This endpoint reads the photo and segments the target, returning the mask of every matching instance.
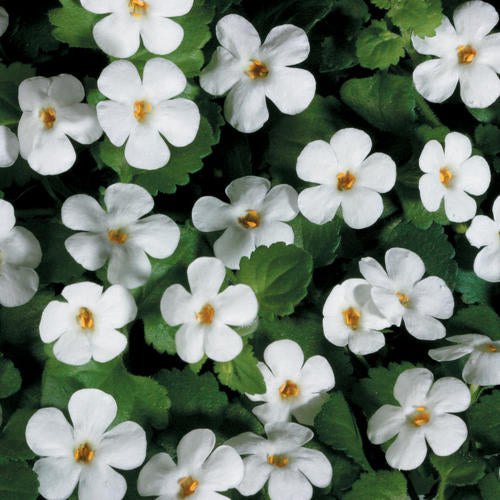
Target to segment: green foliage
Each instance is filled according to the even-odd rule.
[[[356,43],[356,52],[361,66],[371,69],[385,69],[392,65],[396,65],[401,57],[405,55],[403,38],[389,30],[385,21],[380,21],[374,20],[371,24],[360,33]]]
[[[11,361],[3,357],[3,356],[0,352],[0,399],[6,398],[15,393],[20,389],[22,381],[21,376],[19,372]]]
[[[497,155],[500,151],[500,128],[494,125],[488,124],[483,125],[479,125],[475,130],[474,135],[475,142],[482,152],[486,155]]]
[[[405,476],[399,471],[382,471],[372,472],[362,474],[359,480],[355,482],[352,488],[343,498],[346,500],[372,500],[376,498],[378,500],[401,500],[407,498],[407,488]]]
[[[258,394],[263,394],[266,390],[265,382],[261,373],[257,366],[257,360],[254,355],[251,345],[247,344],[236,358],[228,362],[216,362],[214,365],[214,370],[218,376],[220,382],[228,387],[241,393]]]
[[[26,463],[22,462],[9,462],[0,459],[0,497],[4,500],[35,500],[38,496],[38,481],[36,475]]]
[[[500,318],[493,309],[484,305],[466,307],[458,312],[449,320],[449,328],[450,334],[471,333],[478,333],[488,336],[494,340],[500,340]]]
[[[442,14],[441,0],[391,0],[391,6],[388,15],[392,22],[403,31],[412,32],[419,36],[433,36],[437,27],[441,24]]]
[[[268,247],[262,246],[257,248],[249,258],[243,257],[240,263],[240,268],[236,276],[238,282],[249,285],[255,291],[259,304],[259,314],[268,316],[274,314],[283,315],[292,314],[295,306],[307,295],[307,289],[312,277],[312,258],[308,253],[295,246],[282,243],[276,243]]]
[[[412,80],[408,77],[378,72],[373,77],[350,79],[343,84],[340,91],[342,100],[346,104],[362,117],[371,125],[381,130],[399,135],[406,135],[411,132],[411,124],[415,119],[415,100]]]
[[[431,462],[438,472],[442,482],[448,485],[463,486],[477,483],[485,475],[485,465],[484,461],[460,451],[449,456],[437,456],[431,453]]]
[[[498,480],[498,476],[496,472],[494,473],[490,473],[483,478],[479,483],[479,488],[483,499],[492,499],[500,497],[500,481]]]
[[[25,439],[25,431],[27,423],[33,414],[35,410],[27,409],[18,409],[10,418],[0,434],[0,457],[19,460],[20,459],[31,459],[35,457],[34,453],[28,446]]]
[[[9,65],[8,67],[0,63],[0,125],[17,125],[21,114],[18,102],[18,89],[19,85],[22,81],[35,75],[35,69],[28,65],[16,62]]]
[[[466,271],[459,268],[457,277],[456,290],[462,294],[462,301],[466,304],[473,304],[477,303],[486,304],[493,304],[493,294],[495,289],[495,285],[479,278],[473,271]]]
[[[493,391],[491,394],[485,395],[480,398],[477,404],[473,405],[469,412],[469,427],[472,438],[478,442],[481,447],[494,453],[498,453],[500,449],[500,421],[497,417],[500,413],[500,391]]]

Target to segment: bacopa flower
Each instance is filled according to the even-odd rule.
[[[0,305],[7,307],[13,307],[25,304],[32,298],[38,289],[39,281],[38,275],[34,270],[40,263],[42,254],[39,242],[32,233],[23,227],[15,226],[16,220],[13,207],[9,202],[0,199]]]
[[[230,201],[230,205],[212,196],[204,196],[197,200],[193,206],[192,215],[193,224],[199,231],[208,232],[225,230],[222,236],[218,238],[214,244],[214,250],[215,256],[222,260],[226,266],[232,269],[238,269],[240,260],[244,256],[249,256],[259,246],[263,245],[268,246],[277,242],[293,243],[294,239],[293,229],[283,222],[292,220],[298,214],[297,199],[297,193],[291,186],[283,184],[275,186],[270,190],[270,182],[264,178],[253,176],[245,176],[231,182],[226,188],[225,192]]]
[[[97,104],[97,115],[99,122],[112,143],[116,146],[121,146],[127,141],[125,149],[125,158],[132,167],[150,170],[157,169],[167,164],[170,158],[170,151],[161,134],[174,146],[183,147],[193,142],[199,128],[200,114],[196,103],[184,98],[172,98],[183,92],[186,86],[186,78],[180,69],[172,62],[162,58],[153,58],[148,61],[144,67],[142,83],[136,67],[129,61],[122,60],[113,62],[103,70],[97,82],[100,92],[111,100],[102,101]]]
[[[143,496],[158,496],[157,500],[172,500],[180,498],[189,498],[195,500],[221,499],[227,497],[218,493],[235,487],[242,481],[244,470],[242,459],[234,449],[226,445],[219,446],[214,450],[216,439],[214,433],[208,429],[197,429],[188,433],[182,438],[177,447],[177,465],[167,453],[160,453],[153,456],[145,465],[140,472],[137,484],[139,494]]]
[[[448,319],[453,314],[454,302],[452,293],[444,281],[440,277],[432,276],[422,279],[425,272],[425,264],[417,254],[409,250],[401,248],[390,248],[385,255],[385,261],[386,271],[375,259],[368,257],[361,259],[359,266],[362,276],[372,285],[371,292],[371,298],[382,314],[393,324],[400,326],[402,319],[409,333],[420,340],[435,340],[445,336],[446,330],[442,323],[435,318]]]
[[[116,329],[124,326],[135,318],[137,311],[136,303],[129,291],[120,285],[114,285],[110,287],[103,293],[103,287],[92,282],[83,282],[67,286],[62,290],[61,294],[67,302],[51,301],[45,308],[42,314],[39,328],[42,341],[46,343],[57,341],[54,346],[54,355],[61,362],[73,365],[82,365],[88,363],[92,358],[99,362],[107,362],[119,355],[125,348],[127,344],[127,338]]]
[[[429,350],[429,356],[436,361],[450,361],[458,359],[464,356],[470,355],[462,371],[462,377],[467,383],[481,386],[500,385],[500,341],[494,341],[490,338],[484,335],[472,334],[465,334],[463,335],[452,336],[445,339],[454,344],[454,345]]]
[[[498,196],[494,202],[492,211],[493,215],[493,219],[483,215],[475,216],[465,234],[470,244],[478,248],[484,247],[479,252],[475,258],[473,267],[477,276],[487,281],[496,282],[500,282],[500,196]]]
[[[335,286],[330,293],[323,307],[323,328],[325,336],[334,345],[342,347],[348,345],[350,350],[354,353],[363,355],[375,352],[385,346],[385,337],[380,331],[391,324],[380,312],[375,305],[371,297],[371,285],[363,279],[349,279],[340,284]]]
[[[9,16],[7,12],[4,7],[0,6],[0,37],[4,34],[7,29],[9,22]]]
[[[331,366],[323,356],[317,355],[310,358],[304,363],[303,351],[297,343],[287,339],[269,343],[264,352],[265,363],[259,362],[258,366],[264,378],[266,385],[266,394],[247,394],[247,397],[253,401],[262,401],[266,403],[255,407],[252,411],[263,423],[270,423],[289,420],[292,414],[301,424],[313,425],[315,417],[319,412],[323,403],[327,398],[326,393],[335,386],[335,379]]]
[[[468,387],[461,381],[453,377],[444,377],[433,383],[433,375],[430,370],[423,368],[405,370],[397,379],[394,388],[394,396],[401,406],[385,405],[378,409],[368,422],[368,437],[373,444],[382,444],[397,435],[396,440],[390,445],[385,454],[388,464],[395,469],[406,470],[414,469],[421,465],[427,454],[426,441],[437,456],[448,456],[457,451],[467,438],[467,427],[463,420],[450,413],[463,412],[469,407],[471,398]]]
[[[113,469],[131,470],[139,467],[143,463],[146,453],[146,438],[144,430],[135,422],[125,421],[106,431],[116,417],[117,405],[112,396],[98,389],[81,389],[72,395],[68,403],[68,410],[73,426],[70,425],[61,411],[55,408],[43,408],[37,411],[28,422],[26,429],[26,441],[32,451],[43,457],[35,463],[34,468],[40,484],[39,493],[48,500],[61,500],[69,498],[78,483],[78,500],[93,500],[97,499],[120,500],[125,496],[127,485],[124,477]]]
[[[447,99],[453,94],[458,82],[460,82],[460,97],[467,106],[474,108],[484,108],[493,104],[500,95],[500,80],[497,75],[500,70],[498,55],[500,48],[500,38],[498,33],[487,35],[497,23],[499,18],[498,13],[492,5],[482,1],[471,1],[464,3],[455,9],[453,17],[454,27],[446,16],[443,17],[441,25],[437,28],[434,36],[422,38],[412,36],[413,45],[418,53],[439,57],[419,64],[413,74],[413,81],[418,92],[429,101],[439,103]]]
[[[491,176],[489,167],[485,159],[479,156],[471,156],[472,150],[471,141],[464,135],[456,132],[452,132],[446,135],[444,151],[439,141],[433,140],[426,143],[419,158],[419,165],[424,174],[419,181],[419,190],[422,203],[426,210],[433,212],[438,210],[444,197],[444,207],[447,218],[453,222],[463,222],[472,219],[476,212],[476,202],[469,194],[477,196],[485,193],[490,183]]]
[[[220,44],[207,67],[201,72],[200,85],[208,93],[219,96],[229,91],[224,104],[224,113],[228,122],[239,131],[249,133],[260,129],[269,118],[266,102],[266,97],[270,99],[282,113],[292,115],[302,112],[308,107],[314,96],[316,85],[314,77],[310,72],[303,69],[288,67],[303,62],[308,56],[310,48],[306,33],[300,28],[290,24],[273,27],[262,45],[259,35],[251,23],[239,15],[231,14],[219,20],[216,26],[216,35]]]
[[[16,135],[8,128],[5,126],[0,126],[0,168],[8,167],[14,164],[18,157],[19,153],[19,142]]]
[[[32,169],[43,175],[52,175],[59,174],[68,170],[72,167],[76,159],[76,154],[68,136],[77,142],[83,144],[90,144],[96,141],[102,134],[102,130],[97,120],[95,108],[85,103],[81,102],[85,96],[83,85],[73,75],[62,74],[51,78],[35,77],[24,80],[19,87],[19,104],[23,113],[19,122],[18,131],[21,156],[27,160]]]
[[[297,174],[300,179],[320,185],[304,189],[298,196],[298,205],[301,212],[307,219],[316,224],[323,224],[333,219],[339,207],[342,206],[342,213],[345,223],[355,229],[365,228],[374,224],[383,212],[383,201],[379,193],[386,193],[394,186],[396,179],[396,165],[390,157],[382,152],[369,155],[372,145],[371,139],[364,131],[352,128],[346,128],[335,133],[329,143],[320,139],[309,143],[302,151],[297,160]]]
[[[174,51],[181,44],[184,34],[183,27],[168,18],[186,15],[191,9],[193,4],[193,0],[125,0],[80,0],[83,7],[87,10],[96,14],[110,14],[96,23],[93,29],[93,35],[96,43],[106,54],[119,58],[127,58],[135,54],[139,48],[141,39],[147,51],[154,54],[163,55]]]
[[[268,423],[265,428],[268,440],[251,432],[241,434],[229,440],[226,444],[235,448],[240,455],[247,455],[243,460],[245,469],[243,479],[236,489],[244,496],[255,495],[268,481],[268,493],[271,500],[291,499],[298,500],[308,500],[312,498],[313,490],[311,484],[320,488],[325,488],[330,483],[332,475],[332,468],[330,463],[323,453],[317,450],[303,447],[314,435],[310,429],[295,423],[285,422]]]
[[[128,288],[134,288],[143,285],[148,279],[151,273],[151,264],[146,254],[158,259],[163,259],[171,255],[177,247],[180,236],[180,229],[167,215],[157,214],[143,217],[153,209],[154,201],[151,195],[143,188],[134,184],[115,183],[107,188],[104,195],[104,201],[107,211],[103,209],[95,199],[87,195],[73,195],[64,202],[61,212],[63,224],[73,230],[83,231],[69,237],[65,242],[66,249],[75,260],[86,269],[94,271],[102,267],[109,258],[107,274],[108,281],[113,284],[120,284]]]
[[[237,326],[245,326],[251,324],[257,316],[258,304],[255,294],[249,286],[241,284],[230,286],[218,293],[226,275],[224,265],[219,259],[211,257],[201,257],[194,260],[187,268],[187,275],[191,294],[180,283],[169,286],[164,292],[160,306],[163,317],[170,326],[182,325],[176,332],[175,340],[177,352],[181,359],[189,363],[195,363],[201,360],[205,354],[212,359],[223,362],[233,359],[242,351],[243,343],[240,335],[228,325]]]

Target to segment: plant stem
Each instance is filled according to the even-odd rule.
[[[437,493],[436,500],[445,500],[445,490],[447,485],[445,481],[442,479],[441,479]]]
[[[421,114],[432,126],[437,127],[442,127],[443,125],[432,110],[423,97],[415,90],[415,97],[416,103]]]

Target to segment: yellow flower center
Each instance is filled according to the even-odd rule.
[[[248,210],[245,216],[238,218],[238,223],[246,229],[254,229],[259,227],[261,218],[259,213],[254,210]]]
[[[346,325],[350,327],[354,330],[358,329],[360,317],[361,316],[358,310],[354,308],[350,307],[349,309],[342,311]]]
[[[337,189],[340,191],[350,190],[353,186],[356,181],[356,177],[348,171],[345,173],[339,173],[337,176]]]
[[[180,497],[183,498],[190,496],[194,494],[199,484],[199,482],[190,476],[188,476],[179,480],[178,483],[180,486]]]
[[[52,129],[56,120],[56,114],[54,109],[50,107],[48,108],[43,108],[40,112],[39,116],[40,120],[44,123],[45,128],[48,130]]]
[[[404,307],[408,307],[409,301],[408,295],[397,292],[396,291],[396,295],[398,296],[400,302]]]
[[[134,104],[134,115],[137,120],[141,122],[144,121],[148,113],[150,113],[152,109],[151,105],[147,102],[143,100],[144,101],[136,101]]]
[[[119,230],[109,230],[108,233],[108,237],[109,241],[110,241],[117,244],[124,244],[126,241],[128,237],[127,233],[126,233],[121,229],[117,229]]]
[[[91,311],[85,307],[81,307],[77,316],[77,319],[82,329],[92,329],[94,326],[94,322],[93,315]]]
[[[196,314],[196,318],[199,323],[203,325],[208,324],[212,324],[215,312],[215,311],[211,304],[207,304],[202,307],[202,309],[197,313]]]
[[[288,464],[289,460],[287,457],[280,455],[271,455],[269,456],[268,457],[268,463],[275,466],[279,468],[283,468],[284,467]]]
[[[411,419],[412,424],[416,427],[419,427],[423,425],[428,423],[430,419],[430,415],[427,411],[427,407],[420,406],[416,408],[416,412],[414,414]]]
[[[300,391],[297,385],[293,382],[289,380],[285,380],[287,381],[281,385],[279,389],[279,392],[282,399],[286,399],[298,396],[298,395]]]
[[[468,44],[467,46],[463,45],[457,48],[457,51],[459,64],[469,64],[473,61],[476,56],[477,52],[472,46]]]
[[[80,445],[74,452],[74,459],[79,463],[83,463],[87,464],[91,462],[94,456],[94,452],[89,444],[87,442]]]
[[[486,347],[489,352],[496,352],[499,350],[493,345],[488,343],[487,345],[486,343]]]
[[[254,80],[257,79],[262,79],[268,77],[269,71],[265,63],[255,59],[251,60],[251,64],[246,72],[249,77]]]
[[[440,170],[440,180],[443,185],[447,186],[449,185],[451,181],[453,176],[450,170],[443,166]]]
[[[148,6],[147,2],[140,0],[130,0],[129,2],[129,6],[130,14],[135,17],[140,17],[146,13]]]

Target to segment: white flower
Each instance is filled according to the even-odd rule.
[[[171,255],[177,247],[180,236],[180,229],[167,215],[156,214],[141,218],[153,209],[154,201],[151,195],[143,188],[134,184],[115,183],[107,188],[104,195],[104,203],[108,211],[104,211],[97,201],[88,195],[73,195],[64,202],[61,212],[63,224],[72,229],[82,231],[66,239],[65,247],[74,259],[86,269],[94,271],[102,267],[109,258],[107,277],[110,283],[123,285],[127,288],[133,288],[143,285],[148,279],[151,273],[151,264],[146,254],[158,259],[163,259]]]
[[[400,326],[402,318],[409,333],[420,340],[435,340],[445,336],[446,330],[442,323],[434,318],[449,319],[453,313],[454,301],[452,293],[444,281],[440,277],[432,276],[422,279],[425,272],[425,264],[417,254],[409,250],[401,248],[390,248],[385,255],[385,264],[387,271],[374,259],[370,257],[361,259],[359,266],[362,276],[372,285],[371,294],[372,300],[383,315],[393,324]]]
[[[95,108],[87,104],[81,102],[85,96],[83,85],[73,75],[62,74],[51,78],[35,77],[24,80],[19,87],[19,104],[23,113],[19,122],[18,131],[21,156],[27,160],[32,169],[43,175],[53,175],[62,173],[70,169],[76,160],[76,154],[68,136],[77,142],[83,144],[90,144],[96,141],[102,134],[102,130],[98,123]]]
[[[289,420],[292,414],[301,424],[313,425],[314,419],[319,412],[323,403],[327,399],[326,392],[333,388],[335,384],[335,379],[331,366],[323,356],[317,355],[310,358],[304,363],[303,351],[297,343],[286,338],[269,344],[264,351],[265,363],[259,362],[258,366],[264,378],[266,385],[266,394],[245,395],[253,401],[262,401],[266,403],[253,408],[253,413],[264,423],[270,423]]]
[[[0,126],[0,168],[8,167],[14,164],[18,157],[19,153],[19,142],[16,135],[8,128],[5,126]]]
[[[297,174],[300,179],[320,185],[303,190],[298,196],[298,205],[301,212],[307,219],[316,224],[323,224],[333,219],[340,205],[341,207],[345,223],[355,229],[365,228],[374,224],[383,212],[383,201],[379,193],[386,193],[394,186],[396,179],[396,165],[390,157],[383,153],[374,153],[368,156],[372,147],[371,139],[364,131],[352,128],[346,128],[335,133],[329,143],[322,140],[313,141],[304,148],[297,159]]]
[[[217,239],[214,245],[215,256],[222,260],[226,266],[232,269],[238,269],[240,260],[244,256],[249,257],[256,247],[263,245],[268,246],[277,242],[294,243],[294,234],[292,228],[283,222],[293,220],[298,213],[297,200],[297,193],[291,186],[283,184],[275,186],[269,190],[270,182],[264,178],[253,176],[245,176],[231,182],[226,188],[225,192],[230,201],[230,205],[212,196],[204,196],[197,200],[193,207],[192,214],[192,220],[195,227],[200,231],[207,232],[225,230],[221,237]]]
[[[7,201],[0,199],[0,304],[5,307],[13,307],[25,304],[32,298],[38,289],[39,281],[38,275],[34,270],[40,263],[42,254],[39,242],[32,233],[23,227],[15,226],[16,219],[13,206]]]
[[[298,114],[307,108],[314,97],[316,85],[314,77],[310,72],[303,69],[287,67],[303,62],[308,56],[310,48],[306,33],[300,28],[290,24],[273,27],[262,45],[259,35],[251,23],[239,15],[231,14],[219,20],[216,26],[216,36],[221,45],[216,49],[209,64],[202,72],[200,78],[200,85],[208,93],[219,96],[229,91],[224,104],[224,113],[228,122],[240,132],[253,132],[261,128],[269,117],[266,101],[266,97],[270,99],[282,113],[293,115]]]
[[[0,37],[4,34],[7,29],[9,22],[9,17],[8,13],[5,9],[4,7],[0,6]]]
[[[330,293],[323,307],[323,327],[325,338],[335,345],[342,347],[348,345],[350,350],[354,353],[363,355],[375,352],[385,346],[385,336],[379,331],[390,326],[390,322],[380,314],[371,297],[371,287],[368,282],[362,279],[349,279],[340,284],[335,286]]]
[[[500,341],[494,341],[485,335],[471,334],[467,334],[448,337],[447,340],[456,345],[429,350],[429,356],[436,361],[450,361],[455,360],[470,354],[470,356],[465,365],[462,372],[462,377],[467,383],[481,386],[500,385]]]
[[[493,219],[483,215],[475,216],[465,234],[470,244],[478,248],[484,247],[479,252],[475,258],[474,263],[474,271],[478,277],[487,281],[496,282],[500,282],[500,196],[498,196],[494,202],[492,211],[493,215]]]
[[[120,285],[113,285],[103,293],[103,287],[92,282],[83,282],[67,286],[60,292],[67,302],[51,301],[43,311],[39,327],[41,339],[45,343],[57,341],[54,346],[54,355],[61,362],[73,365],[82,365],[88,363],[92,358],[101,363],[107,362],[119,355],[125,348],[127,344],[127,338],[116,329],[124,326],[135,318],[137,311],[136,303],[129,291]]]
[[[55,408],[44,408],[37,411],[28,422],[26,429],[26,440],[32,451],[43,457],[35,463],[34,468],[40,482],[39,493],[48,500],[60,500],[69,498],[78,483],[78,500],[121,500],[126,493],[127,485],[124,477],[116,472],[114,468],[126,470],[135,469],[143,463],[146,453],[146,438],[144,430],[137,423],[130,421],[123,422],[106,432],[117,415],[117,404],[112,396],[98,389],[81,389],[72,395],[68,403],[68,410],[73,426],[70,425],[61,411]]]
[[[170,151],[161,134],[175,147],[183,147],[193,142],[199,128],[200,114],[197,105],[188,99],[174,97],[183,92],[186,86],[186,78],[180,69],[172,62],[162,58],[149,59],[144,68],[142,82],[136,67],[129,61],[122,60],[113,62],[103,70],[97,82],[100,92],[111,100],[102,101],[97,104],[97,114],[99,122],[112,143],[116,146],[121,146],[127,141],[125,149],[125,158],[132,167],[150,170],[157,169],[167,164],[170,158]]]
[[[250,432],[243,433],[229,440],[226,444],[233,447],[242,455],[247,455],[243,461],[245,468],[244,478],[237,488],[240,493],[245,496],[253,495],[263,488],[268,479],[268,493],[271,500],[291,499],[296,500],[308,500],[312,498],[313,490],[311,484],[320,488],[325,488],[330,483],[332,475],[332,468],[330,463],[322,452],[302,446],[313,438],[313,432],[309,429],[296,423],[284,422],[266,424],[265,429],[268,439],[262,437]]]
[[[412,41],[417,53],[439,57],[419,64],[413,74],[413,81],[418,92],[427,100],[439,103],[448,99],[453,93],[459,81],[461,100],[468,106],[474,108],[484,108],[493,104],[500,95],[500,80],[497,75],[500,71],[500,33],[487,35],[497,23],[499,18],[498,13],[492,5],[482,1],[471,1],[462,4],[454,10],[453,19],[455,28],[446,16],[443,17],[441,25],[437,28],[435,36],[422,39],[413,35]]]
[[[201,257],[194,260],[187,268],[187,276],[191,294],[180,283],[169,286],[164,292],[160,306],[163,317],[170,326],[183,325],[177,330],[175,339],[177,353],[182,360],[188,363],[195,363],[201,360],[205,354],[213,360],[224,362],[234,359],[242,350],[243,343],[240,335],[227,325],[244,326],[251,324],[257,316],[258,304],[255,294],[249,286],[241,284],[229,286],[219,294],[219,290],[223,283],[226,274],[224,264],[218,259],[211,257]]]
[[[164,55],[177,49],[183,40],[184,34],[183,28],[168,17],[183,16],[191,10],[194,0],[80,0],[82,5],[86,10],[98,14],[110,14],[96,23],[93,29],[93,35],[97,45],[107,54],[119,58],[127,58],[135,54],[139,48],[141,39],[147,51],[155,54]]]
[[[452,222],[463,222],[472,219],[476,212],[476,202],[469,194],[477,196],[486,192],[490,183],[491,176],[489,166],[485,159],[479,156],[471,156],[472,148],[470,140],[464,135],[456,132],[452,132],[446,135],[444,152],[440,143],[434,139],[426,143],[419,158],[420,169],[426,173],[419,179],[419,190],[422,203],[426,210],[433,212],[438,211],[443,197],[446,216]]]
[[[461,381],[453,377],[444,377],[433,383],[433,375],[430,370],[423,368],[408,369],[400,374],[394,386],[394,396],[401,406],[385,405],[378,409],[368,422],[368,437],[373,444],[382,444],[397,435],[396,439],[386,451],[386,460],[391,467],[402,470],[412,470],[422,464],[427,454],[426,441],[437,456],[448,456],[457,451],[467,438],[467,427],[463,420],[449,413],[462,412],[469,407],[471,398],[468,387]]]
[[[234,449],[225,445],[219,446],[214,450],[216,440],[213,432],[208,429],[196,429],[184,435],[177,447],[177,465],[167,453],[160,453],[153,456],[140,471],[137,484],[138,491],[141,496],[158,496],[158,500],[174,500],[188,497],[193,500],[213,500],[229,498],[218,493],[235,487],[242,481],[244,470],[242,459]]]

